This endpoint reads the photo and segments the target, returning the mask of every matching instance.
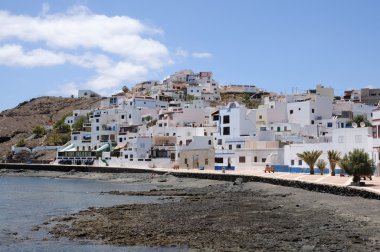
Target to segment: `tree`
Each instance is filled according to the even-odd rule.
[[[321,156],[322,152],[323,151],[312,150],[314,151],[305,151],[302,153],[298,153],[297,156],[307,164],[310,168],[310,174],[314,174],[314,166],[319,157]]]
[[[130,91],[128,87],[124,85],[122,88],[122,90],[124,93],[128,93]]]
[[[185,97],[185,101],[191,101],[196,99],[196,97],[192,95],[186,95]]]
[[[75,131],[83,131],[84,129],[83,125],[88,122],[88,120],[87,116],[80,116],[75,122],[72,126],[72,130]]]
[[[359,127],[360,125],[360,123],[363,122],[365,123],[365,127],[372,126],[370,122],[368,120],[364,115],[357,115],[352,119],[351,123],[356,123]]]
[[[328,152],[327,150],[329,165],[330,163],[331,175],[331,176],[335,176],[335,169],[336,165],[341,159],[341,153],[335,150],[329,150]]]
[[[323,160],[318,160],[318,163],[317,161],[316,165],[319,169],[320,170],[320,174],[323,175],[323,172],[327,165],[327,163]]]
[[[360,182],[361,177],[367,176],[368,177],[373,175],[374,171],[374,164],[372,159],[370,159],[369,155],[362,149],[354,149],[353,151],[348,153],[343,159],[343,167],[344,165],[348,174],[353,176],[353,182],[358,183]]]
[[[340,176],[344,176],[344,172],[347,172],[349,164],[348,156],[349,155],[345,154],[338,163],[338,165],[339,165],[341,169]]]
[[[39,138],[45,135],[46,133],[46,131],[44,127],[39,125],[38,125],[34,127],[32,133],[33,131],[33,135],[34,133],[38,139]]]
[[[245,106],[250,109],[259,108],[257,107],[261,104],[258,102],[254,101],[251,99],[251,95],[247,93],[244,93],[242,97],[242,101],[245,105]]]
[[[72,113],[68,113],[64,115],[63,116],[63,117],[53,125],[53,129],[54,128],[56,132],[61,133],[67,133],[71,131],[69,130],[71,130],[69,125],[65,124],[65,121],[66,117],[70,116],[71,114]]]

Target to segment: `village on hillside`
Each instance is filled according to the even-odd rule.
[[[72,129],[70,141],[58,149],[55,164],[66,164],[145,168],[159,167],[185,169],[225,170],[260,169],[266,166],[275,167],[276,171],[297,172],[306,170],[310,168],[298,154],[307,151],[320,151],[318,162],[328,164],[328,153],[332,151],[339,152],[342,156],[356,149],[365,150],[378,168],[380,157],[380,112],[378,106],[380,95],[380,89],[348,90],[341,96],[335,96],[333,88],[320,85],[303,93],[281,94],[266,91],[253,85],[220,85],[213,78],[212,72],[203,72],[195,73],[190,70],[182,70],[161,81],[148,81],[136,84],[131,90],[125,86],[122,92],[102,99],[100,107],[88,110],[75,110],[72,115],[66,117],[64,123],[71,126],[81,124]],[[79,90],[78,98],[100,96],[90,90]],[[224,96],[244,98],[226,102],[220,97]],[[338,174],[341,170],[338,164],[336,170]],[[17,151],[17,147],[13,147],[12,151]]]

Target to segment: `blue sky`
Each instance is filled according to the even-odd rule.
[[[196,71],[213,71],[215,79],[222,84],[252,84],[271,91],[290,93],[293,87],[303,90],[312,88],[318,83],[334,87],[338,95],[348,88],[377,87],[380,79],[380,2],[375,0],[352,1],[346,0],[339,1],[317,0],[306,1],[300,0],[223,1],[207,0],[180,1],[172,0],[68,1],[27,1],[1,0],[0,5],[0,77],[2,90],[0,94],[0,111],[12,107],[25,100],[44,95],[70,96],[78,89],[90,88],[106,95],[120,89],[124,84],[131,86],[139,81],[162,78],[181,69],[192,69]]]

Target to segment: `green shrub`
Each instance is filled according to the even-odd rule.
[[[23,139],[19,140],[16,144],[16,147],[25,147],[26,146],[26,142],[25,139]]]
[[[71,129],[69,125],[65,124],[65,121],[66,117],[70,116],[71,114],[72,113],[68,113],[66,114],[58,121],[53,125],[54,130],[58,133],[67,133],[71,131]]]
[[[35,126],[37,127],[34,127],[32,132],[34,133],[32,134],[35,134],[37,138],[44,136],[46,133],[46,131],[44,127],[39,125]]]
[[[70,134],[59,134],[55,133],[51,135],[46,139],[45,144],[48,145],[55,146],[59,146],[63,145],[69,141],[70,141],[71,137]]]
[[[88,122],[88,120],[87,116],[80,116],[75,122],[72,126],[72,130],[75,131],[83,131],[84,129],[83,125]]]
[[[361,177],[368,176],[372,176],[374,172],[374,164],[372,159],[370,159],[368,153],[367,153],[362,149],[355,149],[351,152],[349,152],[349,154],[344,156],[340,163],[346,171],[348,174],[353,176],[353,182],[359,182]]]

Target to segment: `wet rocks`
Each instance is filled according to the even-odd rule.
[[[219,251],[295,251],[327,251],[331,250],[360,251],[364,249],[368,251],[380,249],[380,242],[374,239],[379,230],[380,217],[375,214],[367,219],[356,220],[352,214],[341,215],[337,213],[351,209],[357,209],[357,204],[349,198],[306,191],[298,189],[281,187],[256,183],[244,183],[243,190],[235,191],[229,189],[238,186],[231,183],[221,185],[210,186],[203,188],[189,188],[185,190],[169,189],[147,191],[145,195],[165,195],[186,193],[182,201],[142,205],[136,204],[102,208],[92,208],[61,220],[52,230],[52,234],[58,237],[66,237],[70,239],[89,239],[100,240],[104,243],[119,245],[171,246],[187,247],[198,250]],[[371,208],[378,209],[378,205],[362,198],[360,204],[366,211]]]

